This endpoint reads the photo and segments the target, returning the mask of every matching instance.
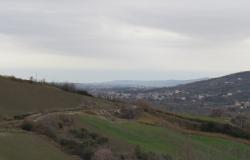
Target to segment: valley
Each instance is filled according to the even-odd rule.
[[[223,159],[234,160],[247,160],[250,152],[250,129],[247,125],[247,120],[244,126],[237,125],[237,119],[233,120],[234,117],[216,117],[188,114],[182,114],[170,112],[160,108],[155,107],[145,101],[139,101],[135,102],[113,101],[101,98],[81,94],[77,91],[66,91],[49,84],[44,84],[2,77],[1,81],[3,88],[0,93],[3,97],[0,102],[1,114],[0,129],[0,158],[10,160],[26,159],[27,160],[39,159],[64,160],[75,160],[79,159],[94,160],[212,160],[219,160]]]
[[[90,93],[96,96],[115,100],[134,101],[142,99],[152,103],[152,105],[171,111],[181,113],[187,113],[196,114],[209,115],[216,109],[220,109],[227,114],[227,113],[232,114],[240,112],[246,113],[250,113],[250,94],[249,90],[250,78],[250,72],[242,72],[234,74],[225,76],[206,80],[202,80],[195,82],[180,85],[173,87],[168,87],[148,89],[132,88],[117,89],[115,88],[113,89],[89,90]]]

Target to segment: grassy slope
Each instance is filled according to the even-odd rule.
[[[33,85],[28,83],[12,81],[8,79],[0,78],[0,115],[12,115],[25,113],[30,112],[35,112],[44,110],[55,109],[70,108],[78,106],[81,102],[82,96],[70,93],[65,92],[53,87],[44,86],[38,85]]]
[[[98,118],[97,117],[84,115],[85,116],[80,116],[80,120],[92,130],[97,132],[102,133],[109,137],[118,141],[135,145],[139,144],[144,150],[165,154],[171,155],[177,159],[185,159],[182,157],[186,157],[190,156],[190,159],[209,160],[219,160],[223,159],[232,160],[246,160],[249,158],[250,146],[236,142],[220,138],[214,137],[203,136],[193,135],[188,135],[180,133],[170,129],[147,125],[142,124],[134,122],[126,122],[122,123],[118,122],[112,122]]]
[[[181,118],[195,121],[202,122],[213,122],[217,123],[226,124],[230,123],[230,119],[228,118],[223,117],[219,117],[203,116],[196,115],[186,114],[179,114],[179,118],[180,116]]]
[[[250,156],[250,147],[240,143],[220,138],[194,135],[187,135],[170,129],[142,124],[134,121],[132,122],[112,122],[91,116],[81,116],[80,120],[92,130],[110,137],[115,143],[113,144],[120,144],[128,147],[139,144],[145,150],[159,153],[172,155],[173,157],[182,159],[185,157],[191,156],[191,160],[219,160],[223,159],[232,160],[247,160]],[[62,109],[76,107],[81,103],[84,98],[87,106],[94,106],[103,108],[109,108],[116,105],[115,104],[107,101],[82,96],[62,91],[52,87],[37,85],[33,85],[28,83],[11,81],[7,79],[0,78],[0,116],[7,115],[12,115],[30,112],[34,112],[52,109]],[[0,134],[0,160],[33,159],[39,160],[39,158],[44,159],[44,155],[49,155],[46,159],[61,160],[68,159],[70,158],[45,140],[41,139],[37,136],[18,133]],[[223,120],[217,120],[201,117],[194,117],[186,115],[182,115],[181,118],[192,119],[203,121],[214,121],[224,123],[226,122]],[[154,121],[158,121],[157,117]],[[153,117],[147,117],[150,119]],[[28,147],[23,147],[24,145]]]
[[[53,160],[76,160],[70,156],[66,154],[49,142],[35,135],[24,133],[19,132],[21,133],[15,132],[17,133],[0,132],[0,160]]]

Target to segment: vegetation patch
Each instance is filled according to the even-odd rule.
[[[250,155],[250,146],[229,140],[224,139],[215,137],[201,136],[190,135],[186,134],[182,134],[176,131],[170,129],[159,127],[146,125],[134,122],[126,122],[122,123],[118,122],[111,122],[106,120],[100,119],[94,116],[83,115],[78,118],[91,130],[100,133],[102,133],[112,139],[119,140],[125,143],[133,144],[134,146],[139,145],[143,151],[148,152],[153,152],[158,154],[167,155],[171,156],[173,159],[177,159],[186,160],[185,156],[186,157],[191,157],[188,159],[196,160],[211,160],[209,159],[218,160],[224,159],[231,160],[246,160]],[[225,145],[222,148],[217,146],[221,143]],[[239,155],[234,153],[239,152]]]
[[[99,135],[95,133],[92,133],[87,130],[83,128],[79,129],[75,129],[68,131],[70,132],[68,136],[65,138],[60,138],[60,144],[64,147],[66,151],[72,154],[80,156],[83,160],[84,159],[90,160],[93,156],[96,150],[96,149],[99,145],[103,145],[107,143],[108,141],[108,139]]]

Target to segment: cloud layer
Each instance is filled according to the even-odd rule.
[[[208,1],[198,0],[180,1],[182,0],[159,0],[155,1],[149,0],[107,0],[103,1],[99,0],[75,0],[71,1],[65,0],[14,0],[8,1],[0,0],[0,18],[1,22],[0,29],[0,68],[54,69],[99,70],[139,70],[144,72],[148,70],[165,71],[216,72],[232,72],[244,70],[248,70],[250,66],[248,59],[250,59],[250,2],[246,0],[212,0]]]

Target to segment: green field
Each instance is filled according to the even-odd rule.
[[[151,151],[162,154],[166,154],[170,155],[176,159],[188,159],[187,157],[193,160],[197,159],[198,160],[248,160],[250,156],[250,146],[233,141],[215,137],[182,134],[171,129],[141,124],[136,122],[112,122],[92,116],[86,115],[81,115],[80,118],[81,122],[87,126],[90,129],[96,132],[101,133],[109,137],[118,141],[135,145],[139,145],[146,151]]]
[[[46,139],[44,139],[38,136],[31,134],[19,132],[2,132],[1,130],[0,135],[0,160],[77,160],[68,155],[63,152],[53,144]]]

